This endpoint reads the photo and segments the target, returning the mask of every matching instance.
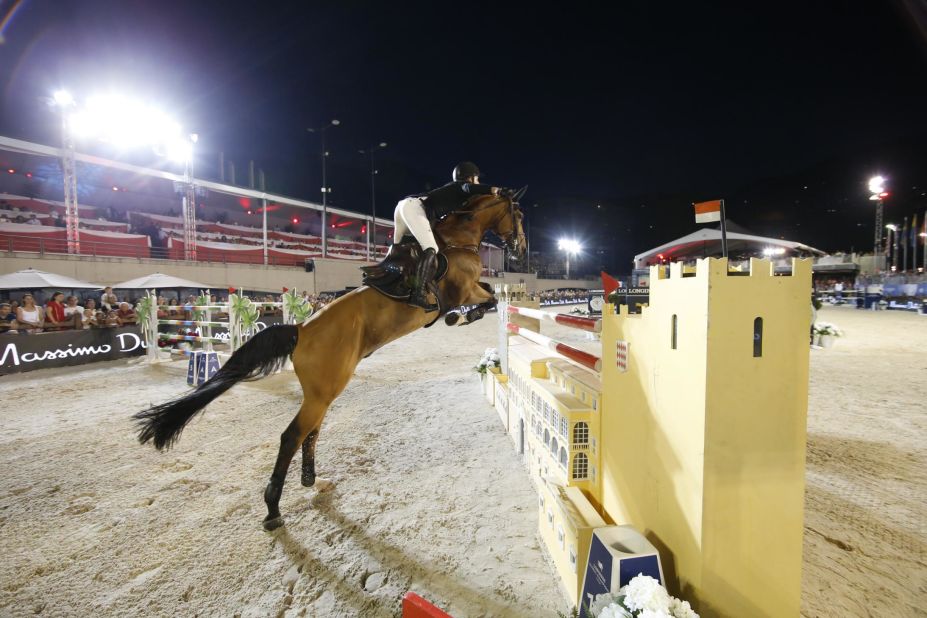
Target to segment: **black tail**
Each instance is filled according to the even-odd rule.
[[[158,450],[169,449],[178,438],[188,422],[211,402],[240,381],[265,377],[280,369],[296,347],[299,327],[292,325],[274,325],[258,333],[237,350],[213,377],[186,395],[140,412],[133,416],[139,426],[138,439],[143,445],[151,440]]]

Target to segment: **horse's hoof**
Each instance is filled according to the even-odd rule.
[[[459,313],[448,313],[445,317],[445,324],[448,326],[454,326],[459,320],[461,316]]]
[[[315,475],[309,475],[303,474],[301,478],[301,482],[302,486],[307,487],[311,487],[315,484],[316,480]]]
[[[275,530],[284,525],[284,520],[281,516],[270,519],[265,519],[262,524],[265,531],[270,532]]]

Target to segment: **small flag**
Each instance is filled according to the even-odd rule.
[[[721,221],[721,214],[722,204],[721,200],[713,200],[694,204],[695,214],[695,220],[697,224],[716,222]]]
[[[600,272],[603,285],[604,297],[607,299],[609,295],[621,286],[621,282],[615,279],[603,271]]]

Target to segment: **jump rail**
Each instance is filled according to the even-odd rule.
[[[537,309],[526,308],[509,305],[506,310],[512,314],[517,314],[536,319],[551,321],[564,325],[595,333],[600,333],[602,325],[601,319],[570,315],[568,314],[558,314]]]
[[[550,338],[535,332],[518,326],[509,322],[506,326],[508,330],[540,345],[545,346],[554,351],[584,366],[600,373],[602,365],[601,358]],[[519,309],[520,313],[525,309]]]

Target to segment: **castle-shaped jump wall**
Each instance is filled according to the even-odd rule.
[[[811,261],[795,259],[790,275],[775,275],[771,262],[751,259],[749,272],[728,272],[727,259],[699,259],[694,271],[678,263],[651,269],[649,305],[639,314],[629,314],[626,306],[605,305],[601,329],[600,475],[597,484],[580,486],[607,521],[633,525],[661,550],[669,591],[693,601],[702,616],[798,616],[800,612],[805,451],[811,309]]]

